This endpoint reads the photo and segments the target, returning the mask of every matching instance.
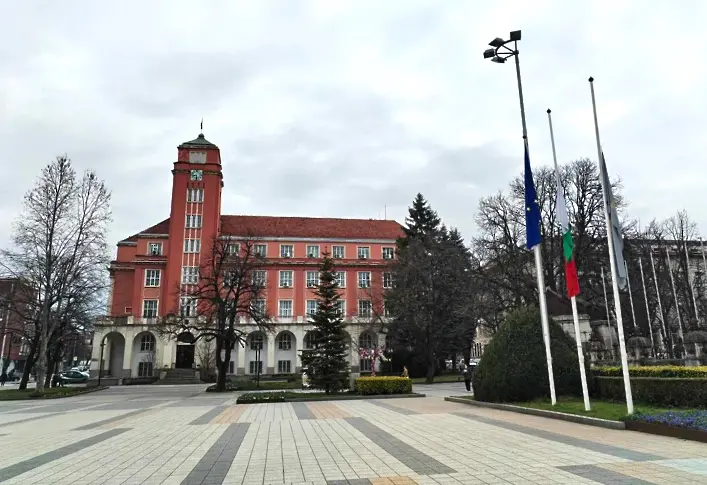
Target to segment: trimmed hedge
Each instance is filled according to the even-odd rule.
[[[637,402],[664,407],[699,408],[704,408],[707,404],[707,378],[682,378],[660,377],[631,377],[631,384],[633,399]],[[596,389],[600,398],[606,400],[624,402],[625,398],[624,384],[622,377],[597,376],[594,380]]]
[[[375,395],[398,394],[412,394],[412,383],[411,379],[397,376],[377,376],[375,377],[363,377],[355,379],[355,392],[361,395]]]
[[[158,376],[154,376],[152,377],[140,377],[124,378],[122,382],[124,386],[125,385],[146,385],[153,384],[160,380]]]
[[[707,378],[707,366],[690,367],[670,365],[663,366],[629,366],[629,376],[634,377],[669,378]],[[593,368],[593,372],[595,376],[601,376],[622,377],[622,368],[619,366],[601,366]]]

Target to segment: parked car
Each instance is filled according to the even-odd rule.
[[[60,374],[59,377],[64,384],[71,383],[82,383],[86,382],[89,378],[88,374],[78,371],[70,370]]]

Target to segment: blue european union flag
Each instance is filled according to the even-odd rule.
[[[530,163],[527,143],[525,149],[524,189],[525,195],[525,211],[526,233],[526,246],[529,250],[541,243],[541,234],[540,230],[541,218],[541,212],[537,200],[537,196]]]

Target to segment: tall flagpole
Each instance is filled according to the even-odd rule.
[[[601,275],[602,281],[603,291],[605,302],[605,306],[607,318],[607,323],[609,332],[612,360],[615,360],[615,354],[613,340],[613,330],[611,326],[611,319],[607,293],[606,288],[604,270],[602,266],[601,271]]]
[[[682,321],[680,313],[678,299],[674,280],[671,263],[669,252],[669,248],[666,244],[665,250],[666,249],[667,260],[672,290],[674,297],[676,307],[676,311],[679,328],[679,337],[681,341],[681,345],[685,344],[684,343],[683,338],[683,330]]]
[[[660,294],[658,281],[654,263],[653,250],[651,246],[649,253],[650,259],[654,282],[656,290],[658,306],[660,314],[660,318],[662,330],[662,338],[665,340],[660,344],[663,349],[668,338],[667,330],[665,323],[665,315],[663,311],[662,302]]]
[[[628,268],[627,263],[628,262],[624,261],[624,266],[626,271],[628,288],[632,318],[634,329],[637,328],[636,322],[634,305],[631,287],[630,280],[628,272]]]
[[[610,187],[603,187],[603,197],[607,235],[613,291],[619,343],[627,408],[627,412],[629,415],[633,414],[634,410],[628,365],[628,361],[625,342],[622,315],[618,282],[618,276],[617,261],[615,257],[614,250],[613,232],[610,220],[610,210],[608,196]],[[604,173],[604,166],[598,124],[595,95],[592,76],[589,79],[592,100],[596,139],[602,186],[606,185],[604,180],[608,180],[608,175]]]
[[[699,322],[699,313],[696,300],[693,282],[690,276],[690,260],[689,253],[687,245],[687,241],[684,241],[684,248],[686,259],[686,273],[692,297],[695,315],[696,320]]]
[[[643,258],[639,257],[639,265],[644,296],[644,300],[646,308],[646,313],[648,324],[649,332],[652,348],[652,356],[655,356],[656,347],[655,346],[653,331],[650,314],[645,281],[644,272],[642,264],[642,259]]]
[[[589,398],[588,388],[586,374],[584,356],[581,339],[576,296],[571,296],[571,303],[573,315],[575,339],[576,343],[583,395],[585,410],[588,411],[591,409]],[[553,128],[551,114],[551,109],[547,110],[551,141],[553,157],[556,175],[556,182],[558,194],[563,189],[560,178],[559,168],[557,160]]]

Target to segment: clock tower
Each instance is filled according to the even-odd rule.
[[[167,258],[167,264],[165,278],[167,295],[162,300],[161,316],[179,311],[179,298],[185,286],[192,282],[196,282],[199,267],[205,263],[210,254],[212,245],[220,230],[221,198],[223,183],[222,169],[219,147],[206,140],[202,132],[196,139],[178,145],[177,160],[172,171],[173,177]]]

